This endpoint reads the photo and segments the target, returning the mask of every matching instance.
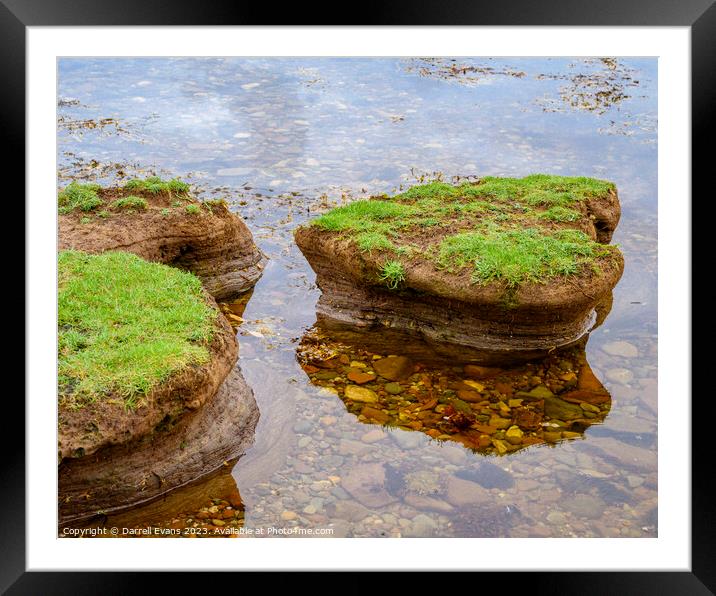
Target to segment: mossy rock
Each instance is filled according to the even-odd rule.
[[[154,175],[144,179],[133,179],[120,186],[104,187],[99,184],[72,182],[58,192],[59,234],[59,248],[94,253],[117,250],[135,254],[146,260],[163,263],[194,273],[201,279],[206,289],[218,300],[230,300],[251,289],[262,273],[266,258],[254,243],[251,233],[239,216],[229,210],[224,200],[199,200],[193,196],[187,183],[178,179],[164,180]]]
[[[486,178],[454,185],[438,181],[414,186],[398,194],[357,201],[332,210],[296,230],[295,241],[315,271],[323,293],[318,305],[318,322],[341,331],[378,332],[384,344],[371,343],[376,350],[407,354],[403,333],[426,341],[434,349],[446,344],[471,346],[484,352],[523,353],[518,359],[538,357],[549,349],[573,343],[595,323],[594,308],[607,299],[623,272],[623,258],[618,248],[608,244],[621,215],[616,188],[612,182],[590,178],[537,174],[521,178]],[[462,362],[499,364],[503,358],[488,359],[468,351],[459,355]],[[351,344],[356,338],[347,334],[343,339]]]
[[[195,410],[214,395],[234,365],[238,351],[233,331],[196,276],[168,266],[148,262],[130,253],[114,252],[92,255],[76,251],[61,251],[58,257],[58,365],[59,457],[79,457],[93,453],[104,446],[126,442],[158,429],[160,422],[165,425],[189,410]]]
[[[145,261],[129,253],[109,252],[97,256],[75,251],[61,251],[58,257],[58,367],[61,400],[70,400],[75,408],[98,399],[122,398],[126,406],[131,408],[156,385],[185,367],[209,361],[208,346],[213,336],[217,311],[206,299],[199,279],[192,275],[170,267]]]
[[[411,283],[406,278],[418,263],[432,265],[435,270],[458,274],[468,269],[473,283],[482,285],[494,282],[512,288],[525,283],[541,283],[550,279],[598,272],[600,267],[619,259],[616,249],[602,244],[609,241],[619,218],[619,208],[613,183],[591,178],[535,175],[522,178],[484,178],[478,182],[455,185],[439,182],[415,186],[392,197],[380,197],[359,201],[334,209],[311,222],[311,227],[330,233],[353,244],[356,250],[380,262],[376,278],[395,290],[402,282]]]

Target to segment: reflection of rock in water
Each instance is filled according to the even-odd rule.
[[[242,455],[253,442],[259,411],[251,391],[236,367],[225,380],[214,397],[195,412],[182,416],[175,426],[157,431],[145,439],[103,449],[92,455],[79,459],[66,459],[59,465],[60,526],[77,526],[97,516],[109,516],[143,504],[149,504],[170,491],[225,468],[227,463]]]
[[[210,476],[164,495],[160,498],[146,505],[117,514],[99,515],[80,524],[73,524],[72,528],[119,528],[119,537],[165,537],[195,535],[199,538],[220,535],[229,536],[232,530],[244,525],[244,506],[236,483],[231,474],[231,469],[236,459]],[[131,530],[150,528],[150,533],[138,534]]]
[[[406,430],[418,430],[439,441],[455,441],[481,454],[503,455],[534,445],[581,438],[588,427],[604,420],[611,406],[611,396],[587,365],[585,352],[586,338],[575,346],[553,352],[547,358],[509,369],[469,365],[455,366],[455,362],[428,366],[413,358],[375,354],[359,348],[334,342],[317,327],[303,336],[298,352],[298,360],[313,383],[337,394],[349,410],[365,423],[381,424]],[[483,482],[495,487],[510,480],[501,479],[486,466],[482,472]],[[608,303],[598,308],[598,322],[602,321],[608,311]]]

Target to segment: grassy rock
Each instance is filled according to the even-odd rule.
[[[60,525],[88,519],[100,512],[116,513],[164,494],[221,468],[226,462],[237,459],[252,442],[259,413],[252,393],[235,366],[238,350],[234,333],[196,276],[158,263],[150,263],[129,252],[106,252],[96,255],[63,250],[58,257],[58,373],[58,432]]]
[[[110,251],[130,252],[150,261],[168,264],[193,273],[201,279],[208,292],[218,300],[227,300],[252,288],[262,273],[266,258],[256,246],[250,232],[240,217],[230,212],[223,201],[197,201],[189,192],[189,185],[177,179],[165,181],[156,176],[140,180],[131,180],[122,187],[104,188],[98,185],[73,182],[58,193],[59,231],[59,248],[95,253]]]
[[[574,343],[596,322],[595,307],[607,300],[623,269],[623,260],[618,248],[607,245],[621,213],[614,184],[600,180],[541,175],[520,178],[488,178],[455,186],[438,182],[413,187],[394,197],[377,197],[336,208],[295,231],[296,242],[315,271],[323,293],[317,307],[318,323],[347,344],[368,340],[375,351],[425,357],[426,350],[438,359],[487,365],[519,362],[545,355],[549,350]]]

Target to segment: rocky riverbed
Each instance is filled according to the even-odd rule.
[[[504,455],[529,446],[581,438],[591,424],[603,422],[611,407],[611,397],[586,362],[583,346],[557,351],[546,359],[517,368],[507,369],[474,365],[455,366],[451,368],[428,366],[405,356],[356,351],[328,339],[316,329],[304,336],[298,355],[302,367],[313,383],[339,396],[360,421],[392,428],[419,431],[439,441],[454,441],[482,455]],[[385,434],[376,430],[372,435],[377,441]]]

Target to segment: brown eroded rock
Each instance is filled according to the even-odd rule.
[[[176,488],[184,486],[232,465],[252,444],[259,413],[253,394],[237,368],[232,368],[215,393],[209,397],[202,407],[186,413],[171,423],[160,426],[132,441],[103,448],[86,457],[64,459],[58,468],[60,525],[72,525],[97,515],[113,515],[156,500]]]
[[[224,316],[216,316],[214,336],[209,347],[210,359],[206,364],[187,367],[150,391],[134,410],[127,410],[121,398],[99,399],[78,409],[73,408],[60,399],[58,410],[58,453],[60,460],[77,457],[84,459],[102,448],[131,442],[152,433],[161,425],[170,427],[186,413],[200,408],[215,395],[227,376],[233,369],[238,356],[238,348],[234,333]],[[206,300],[216,307],[214,300],[206,294]]]
[[[404,256],[391,253],[390,258],[398,260],[403,268],[401,281],[388,288],[380,273],[388,258],[384,250],[361,251],[356,241],[349,233],[335,231],[315,225],[300,226],[295,233],[296,243],[316,273],[322,294],[317,305],[317,324],[337,341],[360,346],[373,352],[400,354],[420,362],[446,362],[492,366],[510,365],[543,357],[555,349],[573,345],[593,327],[598,316],[597,307],[606,302],[623,271],[623,257],[616,248],[595,256],[594,267],[585,266],[572,274],[556,276],[536,282],[522,282],[510,289],[501,280],[475,284],[471,267],[440,267],[428,255],[435,254],[445,236],[479,226],[484,215],[477,212],[445,226],[413,229],[408,226],[398,228],[400,237],[390,241],[412,248]],[[616,190],[610,190],[599,196],[590,196],[571,205],[578,214],[578,219],[570,222],[547,221],[537,215],[512,214],[516,219],[529,217],[525,224],[550,234],[561,229],[579,230],[597,243],[608,243],[621,215]],[[393,202],[411,204],[411,198],[393,197]],[[504,207],[499,200],[486,196],[481,201],[494,201]]]
[[[224,202],[200,203],[184,195],[179,206],[174,206],[176,197],[165,192],[154,194],[108,187],[97,192],[104,204],[94,210],[110,213],[108,217],[92,217],[89,222],[81,223],[88,214],[76,211],[58,216],[59,235],[58,250],[76,250],[92,253],[99,253],[112,250],[130,252],[150,261],[168,264],[193,273],[200,278],[208,292],[217,300],[225,300],[251,289],[261,275],[267,259],[254,243],[251,233],[240,217],[230,211]],[[147,209],[131,211],[112,209],[112,202],[121,197],[129,195],[139,196],[147,201]],[[195,205],[199,207],[198,213],[187,213],[186,205]]]
[[[90,214],[75,211],[59,215],[59,250],[71,249],[92,253],[120,251],[190,271],[204,282],[205,298],[217,312],[213,337],[209,347],[209,360],[204,364],[187,366],[143,395],[134,409],[126,410],[122,396],[106,396],[75,410],[67,399],[59,399],[58,433],[59,524],[80,522],[98,514],[114,514],[152,501],[226,466],[242,455],[253,440],[259,413],[253,394],[235,364],[239,353],[234,331],[220,312],[213,297],[226,299],[251,288],[260,275],[265,258],[257,248],[246,225],[221,202],[199,203],[184,193],[174,195],[165,190],[156,194],[135,190],[105,189],[97,191],[102,204]],[[128,210],[115,206],[114,201],[132,194],[145,200],[147,205]]]

